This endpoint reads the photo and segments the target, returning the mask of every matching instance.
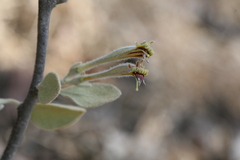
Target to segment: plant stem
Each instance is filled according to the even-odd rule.
[[[1,160],[11,160],[14,155],[16,152],[21,142],[24,133],[27,127],[31,114],[32,111],[37,101],[37,96],[38,92],[36,88],[36,87],[40,82],[42,80],[44,71],[46,55],[48,41],[49,25],[50,17],[52,9],[58,4],[68,1],[66,0],[39,0],[38,15],[38,28],[37,47],[35,65],[32,81],[29,90],[28,94],[26,98],[22,104],[18,106],[18,116],[12,131],[6,147],[1,158]]]

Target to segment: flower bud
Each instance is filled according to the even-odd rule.
[[[123,47],[115,50],[106,55],[93,60],[85,63],[81,63],[81,62],[74,64],[71,68],[67,76],[65,77],[68,78],[74,76],[77,74],[82,73],[92,68],[103,64],[106,63],[112,62],[125,59],[138,58],[147,59],[154,54],[154,52],[150,45],[150,44],[154,42],[150,42],[144,41],[142,43],[130,46]]]
[[[145,83],[144,80],[144,76],[148,74],[148,70],[147,70],[141,66],[139,67],[131,63],[123,63],[104,71],[99,72],[90,74],[87,74],[81,75],[70,80],[65,83],[71,84],[78,85],[76,84],[82,83],[88,81],[92,81],[100,79],[110,78],[119,77],[134,76],[136,79],[136,90],[138,90],[138,87],[142,82]]]

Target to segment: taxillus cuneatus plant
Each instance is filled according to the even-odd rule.
[[[31,117],[32,122],[39,127],[46,130],[54,130],[68,126],[76,121],[85,113],[87,109],[97,107],[109,102],[113,101],[120,97],[121,91],[116,87],[110,84],[98,83],[93,83],[93,81],[106,78],[123,77],[134,77],[136,81],[136,92],[142,83],[145,84],[144,78],[149,72],[144,66],[145,61],[149,62],[149,58],[154,54],[152,47],[150,45],[152,42],[143,41],[142,43],[134,45],[122,47],[115,50],[106,55],[103,56],[85,63],[79,62],[73,64],[66,76],[60,79],[56,72],[49,72],[37,87],[38,91],[38,101],[33,110]],[[86,73],[88,70],[103,64],[118,61],[125,60],[128,59],[137,59],[136,63],[120,63],[105,70],[89,74]],[[51,102],[59,96],[60,95],[73,101],[77,105],[75,106],[55,103]],[[0,99],[1,108],[3,108],[5,103],[11,103],[17,105],[22,103],[14,99]]]

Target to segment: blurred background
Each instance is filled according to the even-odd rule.
[[[13,160],[240,160],[240,24],[240,0],[234,0],[147,0],[68,0],[67,3],[59,5],[53,10],[51,18],[49,41],[45,73],[55,71],[62,77],[66,74],[71,65],[78,61],[87,61],[108,53],[117,48],[146,40],[156,42],[152,44],[155,54],[145,66],[151,72],[145,78],[147,85],[141,85],[139,92],[135,91],[135,78],[108,79],[103,82],[114,84],[122,90],[122,96],[117,100],[98,108],[89,110],[79,122],[65,129],[51,132],[38,129],[30,123],[20,148]],[[23,101],[27,93],[32,75],[36,49],[37,21],[37,14],[38,4],[37,0],[0,0],[0,98],[13,98]],[[0,154],[3,151],[17,115],[16,110],[13,106],[7,106],[0,113]]]

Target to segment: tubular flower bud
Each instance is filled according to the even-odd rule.
[[[103,64],[106,63],[117,61],[125,59],[138,58],[147,59],[153,55],[154,53],[154,52],[150,45],[150,44],[154,42],[150,42],[144,41],[142,43],[130,46],[123,47],[115,50],[106,55],[93,60],[85,63],[80,62],[73,65],[68,74],[66,77],[66,78],[74,76],[80,73],[82,73],[92,68]]]
[[[148,70],[142,67],[137,67],[136,65],[129,63],[123,63],[125,64],[120,64],[107,70],[100,72],[89,74],[80,75],[80,76],[74,78],[67,82],[68,84],[72,84],[76,85],[87,81],[92,81],[100,79],[110,78],[119,77],[133,76],[137,79],[136,84],[136,90],[138,90],[138,88],[142,82],[145,83],[144,80],[144,76],[148,74]]]

